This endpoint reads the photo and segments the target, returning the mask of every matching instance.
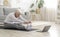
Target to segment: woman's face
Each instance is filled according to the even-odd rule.
[[[20,16],[20,12],[18,10],[17,12],[16,10],[15,15],[16,18]]]

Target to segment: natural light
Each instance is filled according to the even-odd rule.
[[[44,4],[45,2],[44,6],[48,8],[52,8],[57,9],[58,1],[59,0],[44,0]]]
[[[17,8],[17,7],[21,7],[25,9],[29,9],[28,8],[32,2],[33,0],[19,0],[21,1],[12,0],[11,3],[12,1],[11,6]],[[57,9],[57,3],[58,5],[57,0],[44,0],[44,6],[47,8],[52,8]],[[34,2],[35,2],[36,1],[34,1]],[[18,2],[18,3],[17,4],[17,2]]]

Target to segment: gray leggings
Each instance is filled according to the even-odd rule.
[[[7,28],[13,28],[22,29],[30,30],[32,29],[28,26],[27,27],[27,28],[21,24],[14,24],[4,23],[4,27]],[[30,28],[30,29],[29,29],[29,28]]]

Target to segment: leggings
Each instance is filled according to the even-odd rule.
[[[4,23],[4,27],[7,28],[15,28],[20,29],[31,30],[32,29],[32,25],[30,24],[18,24],[14,23],[16,24]],[[25,25],[27,26],[24,26]]]

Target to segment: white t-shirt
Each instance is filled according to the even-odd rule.
[[[19,16],[21,17],[16,18],[14,15],[14,12],[13,12],[9,14],[8,15],[5,20],[4,22],[7,23],[12,23],[10,24],[17,23],[23,23],[24,21],[28,21],[26,19],[22,17],[22,15]]]

